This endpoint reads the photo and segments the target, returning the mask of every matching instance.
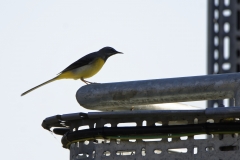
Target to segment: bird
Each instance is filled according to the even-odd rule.
[[[28,90],[21,94],[21,96],[23,96],[36,89],[49,83],[53,82],[57,80],[66,79],[72,79],[76,80],[80,79],[82,81],[87,84],[89,84],[94,83],[84,80],[87,78],[89,78],[93,76],[100,71],[103,66],[109,57],[116,54],[123,54],[123,53],[118,51],[111,47],[105,47],[93,53],[90,53],[84,56],[71,64],[66,68],[60,72],[57,76],[39,85]]]

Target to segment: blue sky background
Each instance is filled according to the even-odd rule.
[[[100,72],[89,80],[102,83],[125,81],[166,78],[202,75],[206,75],[206,39],[207,1],[199,0],[154,0],[148,1],[138,0],[129,0],[114,1],[108,0],[94,1],[72,0],[50,0],[46,1],[38,0],[31,1],[27,0],[0,0],[0,50],[1,56],[0,60],[1,86],[1,120],[3,125],[1,131],[1,151],[0,159],[11,159],[15,158],[36,160],[49,159],[69,159],[69,151],[61,147],[60,136],[55,138],[47,131],[41,127],[42,120],[53,115],[87,111],[78,104],[75,98],[75,94],[78,88],[85,84],[80,81],[68,80],[58,81],[45,86],[23,97],[19,97],[21,93],[53,77],[70,64],[86,54],[100,49],[105,46],[111,46],[125,54],[111,57]],[[205,107],[205,102],[189,102],[188,104]]]

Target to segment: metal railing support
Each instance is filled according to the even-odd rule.
[[[208,25],[207,44],[208,60],[208,64],[207,68],[208,70],[208,74],[218,74],[229,73],[240,72],[240,44],[239,46],[240,38],[240,0],[228,0],[230,1],[222,0],[210,0],[207,1],[208,5]],[[215,100],[213,101],[208,101],[208,107],[213,107],[214,104],[216,104],[220,107],[223,101],[219,100]],[[234,101],[230,101],[230,105],[233,105]]]
[[[231,74],[227,74],[209,75],[203,76],[185,77],[164,79],[146,80],[138,81],[122,82],[114,83],[96,84],[86,85],[82,87],[77,91],[76,98],[80,105],[88,109],[93,109],[97,110],[101,108],[109,109],[113,109],[117,110],[123,107],[130,106],[153,104],[163,103],[182,102],[190,101],[207,100],[223,99],[230,98],[234,98],[236,106],[240,106],[240,92],[239,88],[240,84],[240,73],[232,73]]]

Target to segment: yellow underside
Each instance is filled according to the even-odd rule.
[[[83,79],[92,77],[94,75],[101,69],[105,62],[102,58],[99,58],[93,61],[93,62],[89,64],[73,70],[72,71],[68,71],[61,74],[56,78],[58,79],[79,79],[83,78]]]

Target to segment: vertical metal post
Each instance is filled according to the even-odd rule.
[[[208,62],[208,74],[220,74],[225,73],[240,72],[240,0],[209,0],[208,3]],[[221,100],[212,100],[208,102],[208,107],[220,106],[224,102]],[[233,100],[231,100],[229,105],[233,106]]]

